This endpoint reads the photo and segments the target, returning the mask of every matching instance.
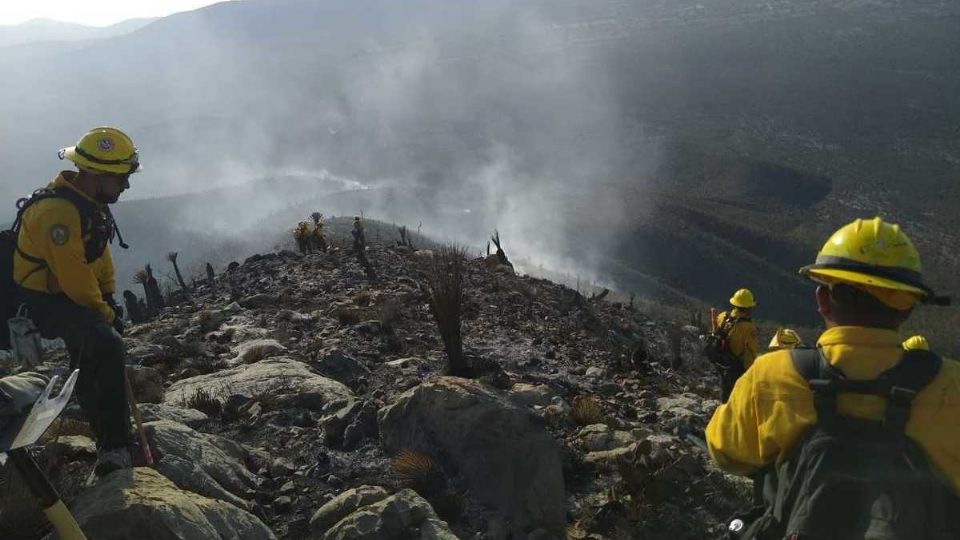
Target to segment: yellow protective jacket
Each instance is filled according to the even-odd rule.
[[[293,230],[295,238],[300,239],[306,238],[309,234],[309,230],[308,225],[302,224],[298,224],[298,226]]]
[[[116,289],[113,259],[108,245],[101,256],[88,264],[86,258],[85,241],[89,239],[89,231],[86,238],[81,236],[81,219],[79,210],[71,201],[61,198],[47,198],[39,201],[27,208],[23,215],[18,240],[18,248],[29,256],[45,260],[47,267],[36,270],[39,265],[24,258],[18,253],[14,253],[14,280],[25,288],[47,294],[63,293],[75,303],[101,313],[111,323],[115,315],[113,310],[103,299],[103,294],[114,294]],[[78,193],[84,198],[96,204],[92,199],[81,192],[71,183],[77,173],[64,170],[49,184],[47,188],[65,187]]]
[[[731,353],[742,361],[746,370],[754,363],[759,347],[758,330],[752,321],[746,320],[741,320],[733,325],[728,335],[729,349]],[[722,328],[728,317],[742,317],[746,315],[735,308],[729,312],[723,312],[717,315],[716,324],[716,328]]]
[[[722,468],[732,473],[747,475],[786,457],[816,419],[812,393],[807,383],[793,366],[789,349],[763,354],[737,382],[727,403],[717,408],[706,430],[706,441],[713,460]],[[906,432],[925,452],[931,462],[949,481],[956,493],[960,494],[960,362],[944,361],[940,373],[914,398]],[[899,362],[904,352],[897,331],[847,326],[828,329],[817,341],[828,361],[853,380],[870,380]],[[881,420],[885,409],[885,399],[878,396],[842,394],[838,398],[838,413],[870,420]]]

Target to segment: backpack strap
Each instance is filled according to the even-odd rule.
[[[881,374],[881,378],[889,377],[889,385],[885,388],[887,400],[886,410],[883,422],[884,428],[890,431],[903,434],[908,420],[912,402],[916,395],[937,376],[942,366],[942,359],[933,352],[924,350],[909,350],[904,352],[902,359],[897,365]]]
[[[837,381],[844,376],[825,359],[820,348],[795,348],[790,350],[791,359],[796,370],[807,382],[813,394],[814,407],[817,414],[817,423],[828,429],[836,425],[836,403],[838,394]]]
[[[89,233],[94,217],[99,210],[98,205],[88,200],[72,189],[63,186],[50,189],[53,197],[65,199],[72,203],[77,210],[80,216],[81,226],[81,235],[85,236]]]
[[[942,365],[942,358],[929,351],[917,350],[905,351],[900,362],[871,380],[851,380],[840,370],[828,363],[820,348],[814,349],[791,349],[791,357],[798,372],[808,383],[814,396],[814,404],[818,417],[818,422],[828,429],[836,425],[836,399],[841,392],[885,396],[887,403],[884,417],[881,423],[885,432],[902,435],[908,421],[912,402],[917,393],[936,377]]]

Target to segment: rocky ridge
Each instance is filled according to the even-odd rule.
[[[81,484],[94,459],[80,411],[73,405],[48,436],[44,459],[50,474],[85,526],[97,531],[97,538],[122,538],[124,530],[156,530],[161,539],[180,513],[197,528],[176,533],[185,538],[561,538],[702,538],[719,532],[722,521],[744,503],[745,485],[711,467],[703,447],[702,430],[716,404],[712,370],[698,355],[698,329],[679,322],[656,321],[626,305],[587,298],[568,288],[477,259],[466,263],[463,333],[467,356],[479,376],[469,380],[444,376],[444,349],[429,311],[423,273],[429,252],[375,245],[366,252],[378,275],[373,281],[347,249],[303,256],[287,251],[257,255],[189,293],[178,293],[159,319],[129,329],[126,338],[137,394],[143,402],[144,417],[158,463],[155,471],[116,472],[85,491]],[[0,527],[7,537],[37,538],[25,526],[11,527],[11,511],[0,511]],[[167,510],[141,505],[159,500]],[[123,523],[113,532],[104,523]],[[34,528],[43,520],[32,512]],[[30,512],[19,505],[20,519]]]

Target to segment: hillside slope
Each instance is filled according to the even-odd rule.
[[[444,350],[427,306],[423,280],[429,255],[400,248],[372,248],[367,253],[379,277],[371,282],[348,250],[301,257],[287,251],[256,256],[186,295],[177,295],[158,320],[130,328],[126,338],[140,399],[165,403],[150,407],[149,428],[158,442],[160,469],[180,487],[247,508],[271,527],[278,538],[301,538],[321,532],[332,523],[313,514],[334,496],[361,485],[383,486],[389,493],[412,486],[461,539],[481,534],[505,539],[504,527],[516,526],[521,506],[502,507],[496,499],[515,501],[558,480],[563,489],[535,495],[542,512],[525,526],[575,538],[702,538],[720,531],[722,521],[744,502],[742,485],[713,469],[698,437],[716,403],[710,369],[697,355],[696,329],[650,318],[623,305],[590,301],[571,289],[469,260],[466,265],[463,334],[470,361],[481,377],[475,382],[442,377]],[[215,465],[202,455],[221,455],[211,449],[194,459],[200,469],[217,468],[212,481],[198,482],[207,473],[175,474],[180,450],[164,441],[187,429],[177,423],[187,422],[202,434],[192,438],[226,447],[222,437],[234,441],[229,454],[240,463],[224,457]],[[63,494],[73,500],[91,462],[88,454],[59,453],[52,470]],[[429,435],[397,445],[399,410],[425,415],[418,422]],[[43,519],[19,506],[15,524],[0,511],[0,530],[23,530]],[[339,401],[316,389],[341,383],[350,398]],[[496,471],[515,470],[515,481],[483,473],[486,463],[498,463]],[[403,450],[417,452],[421,466],[393,460]],[[62,436],[84,432],[75,410]],[[439,400],[464,399],[457,405],[415,401],[433,391]],[[521,455],[514,450],[533,441],[541,454]],[[509,430],[510,438],[489,438],[487,430]],[[537,463],[536,472],[517,468],[524,458]],[[279,386],[254,377],[287,377]]]

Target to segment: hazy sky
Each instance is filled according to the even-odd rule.
[[[159,17],[178,12],[191,10],[218,2],[207,0],[113,0],[32,0],[27,2],[7,0],[0,3],[0,25],[9,25],[18,24],[32,19],[43,18],[95,26],[107,26],[127,19],[143,17]]]

